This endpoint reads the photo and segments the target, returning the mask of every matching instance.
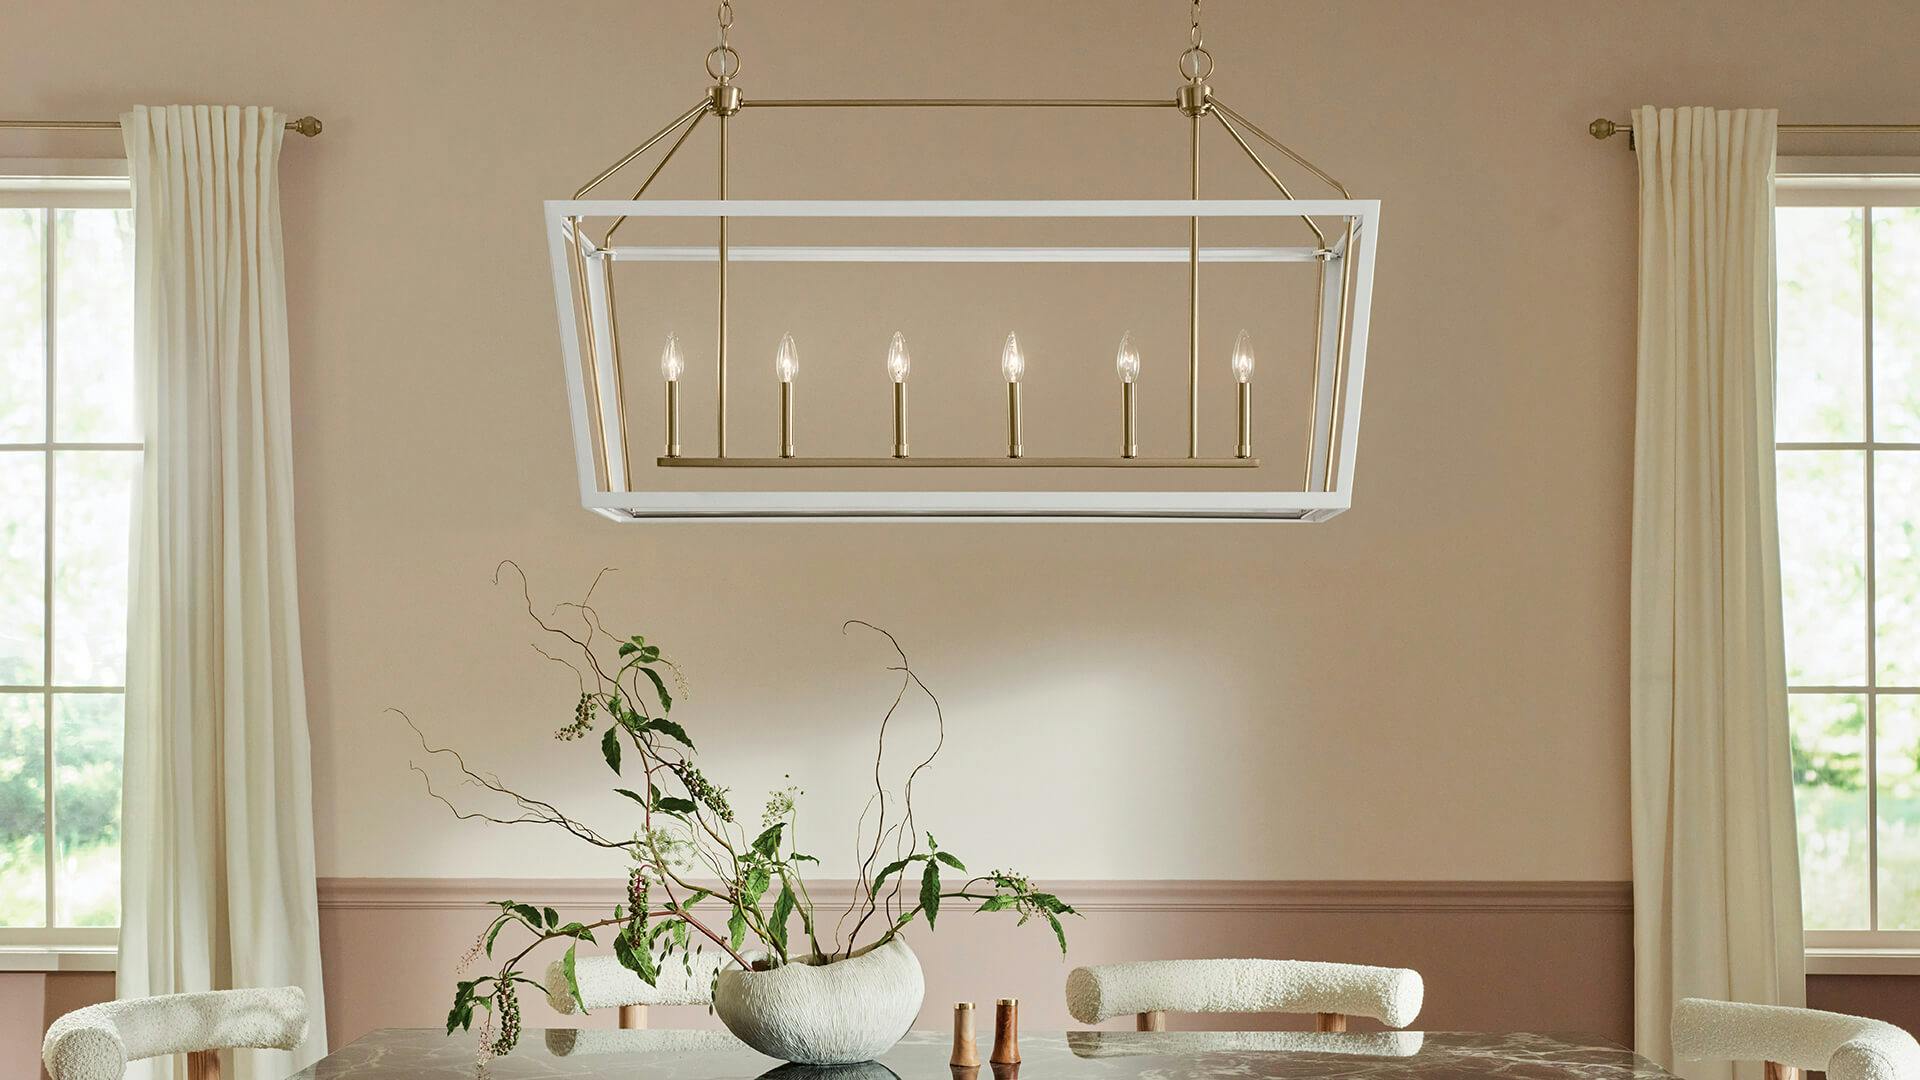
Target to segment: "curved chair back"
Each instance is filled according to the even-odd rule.
[[[554,961],[547,969],[544,985],[551,1005],[563,1014],[600,1008],[618,1008],[620,1028],[638,1029],[648,1027],[648,1006],[701,1005],[711,1004],[713,978],[721,964],[721,956],[702,954],[691,957],[690,969],[677,958],[662,965],[654,985],[650,986],[611,956],[576,957],[575,978],[580,990],[580,1001],[575,999],[567,982],[562,961]]]
[[[1683,1060],[1765,1061],[1769,1080],[1791,1080],[1799,1070],[1824,1070],[1831,1080],[1920,1080],[1920,1046],[1909,1033],[1883,1021],[1815,1010],[1688,998],[1677,1001],[1672,1012],[1672,1038],[1676,1057]]]
[[[1136,962],[1076,968],[1068,977],[1066,991],[1069,1012],[1082,1023],[1095,1024],[1118,1015],[1136,1014],[1139,1031],[1164,1030],[1166,1012],[1268,1012],[1317,1014],[1319,1031],[1344,1032],[1350,1016],[1368,1016],[1392,1028],[1404,1028],[1415,1020],[1423,1003],[1424,985],[1419,973],[1410,969],[1292,960],[1242,959],[1205,959]]]
[[[303,991],[298,986],[180,994],[102,1003],[66,1014],[51,1024],[43,1044],[43,1062],[53,1080],[122,1080],[128,1061],[187,1053],[189,1080],[219,1080],[218,1050],[235,1048],[292,1049],[306,1039],[308,1014]]]

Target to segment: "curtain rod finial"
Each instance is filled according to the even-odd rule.
[[[1588,127],[1589,135],[1598,140],[1603,140],[1611,137],[1623,131],[1631,130],[1630,125],[1622,125],[1608,119],[1600,118],[1592,121]]]
[[[307,115],[291,121],[287,125],[288,129],[308,138],[317,136],[323,131],[323,122],[313,115]]]

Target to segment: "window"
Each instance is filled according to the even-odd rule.
[[[15,944],[110,940],[118,923],[120,800],[130,507],[141,456],[132,385],[133,229],[124,180],[0,178],[0,942]]]
[[[1920,196],[1911,182],[1796,180],[1783,176],[1777,218],[1778,395],[1776,440],[1790,718],[1804,908],[1810,948],[1920,946]]]

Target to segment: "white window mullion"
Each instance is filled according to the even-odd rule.
[[[1863,230],[1861,260],[1863,316],[1863,424],[1868,446],[1864,454],[1864,477],[1866,665],[1865,781],[1867,797],[1868,892],[1869,926],[1872,931],[1880,931],[1877,754],[1877,727],[1878,679],[1877,656],[1876,497],[1877,431],[1874,410],[1874,210],[1869,207],[1862,211]]]
[[[43,425],[44,510],[43,519],[43,661],[42,679],[43,775],[43,865],[45,904],[43,926],[54,927],[56,906],[55,811],[54,788],[56,749],[54,735],[54,558],[55,467],[52,446],[56,442],[58,243],[54,209],[42,208],[43,269],[43,328],[45,409]]]

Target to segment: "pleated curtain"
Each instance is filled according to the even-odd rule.
[[[1631,798],[1634,887],[1636,1042],[1640,1052],[1672,1066],[1669,1016],[1674,999],[1689,996],[1771,1004],[1804,1005],[1804,959],[1787,713],[1774,464],[1773,193],[1777,117],[1773,110],[1646,109],[1633,120],[1639,167],[1639,322],[1631,583]],[[1760,1077],[1760,1064],[1681,1063],[1680,1072],[1693,1080]]]
[[[277,170],[285,117],[271,109],[251,107],[139,107],[121,117],[136,218],[136,395],[147,449],[135,507],[127,681],[120,996],[127,997],[225,988],[301,986],[312,1014],[311,1036],[299,1051],[242,1051],[234,1059],[236,1080],[277,1080],[324,1054],[326,1042],[317,923],[309,751],[296,588],[286,305]],[[152,1075],[172,1076],[175,1063],[162,1061]]]

